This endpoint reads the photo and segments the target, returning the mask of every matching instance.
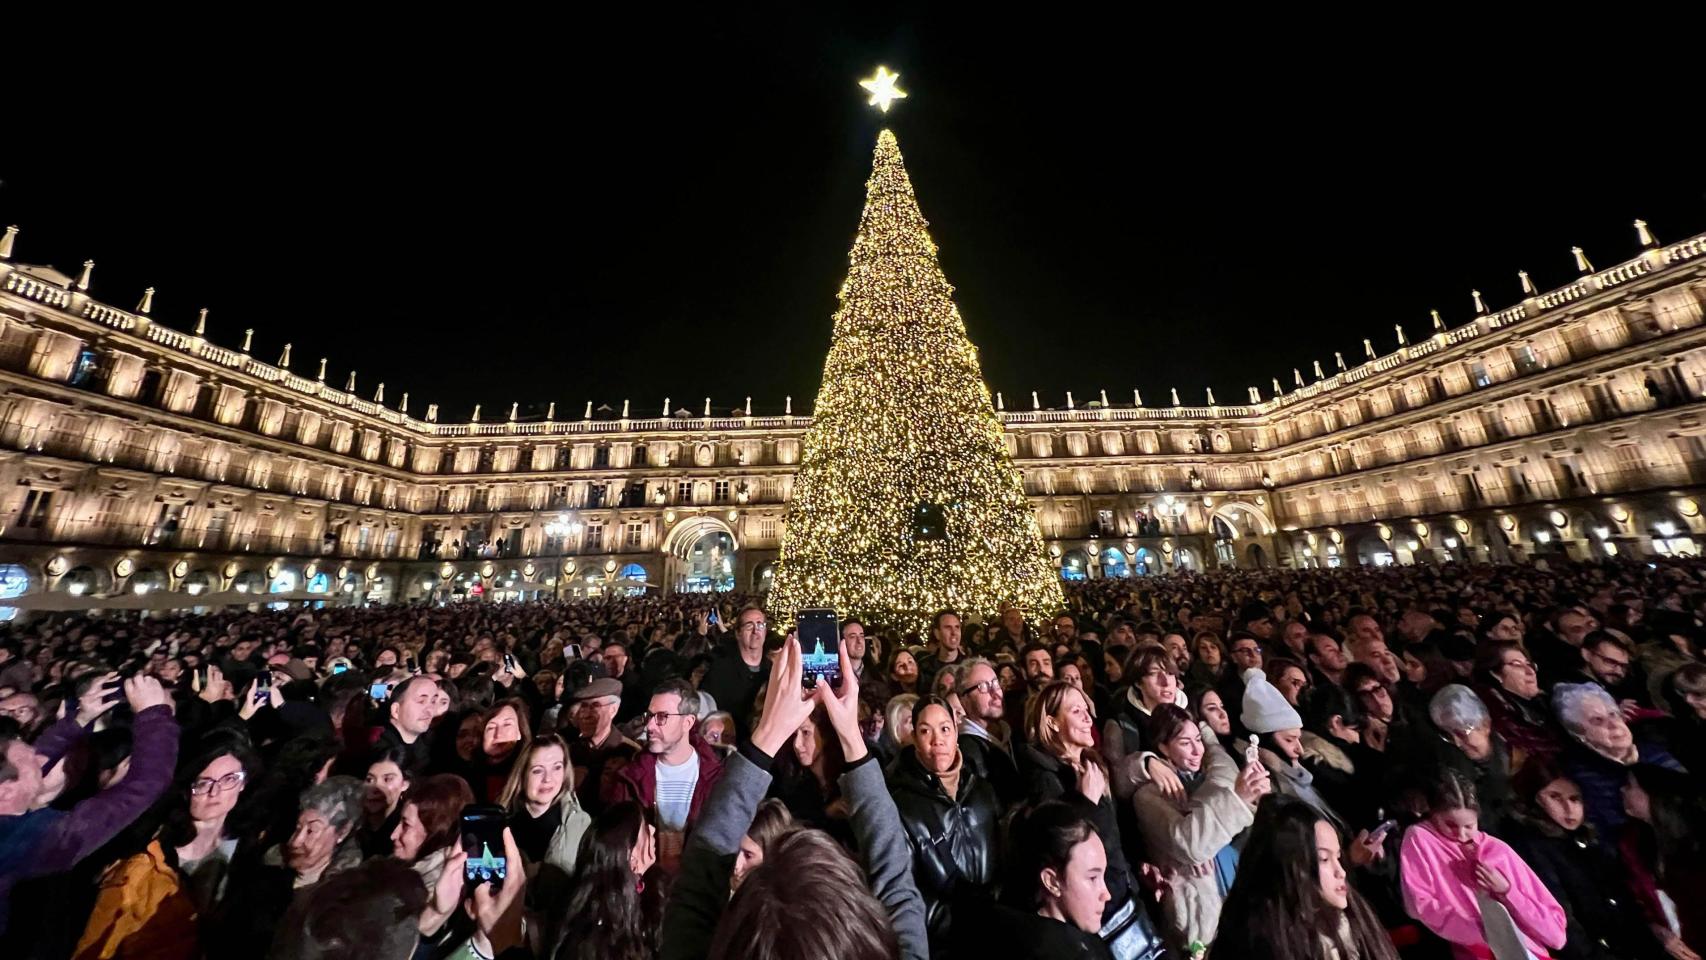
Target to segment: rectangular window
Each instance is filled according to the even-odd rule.
[[[95,519],[95,525],[98,530],[113,530],[120,526],[124,518],[126,501],[123,497],[109,495],[102,498]]]
[[[603,547],[603,537],[604,529],[602,525],[592,524],[586,527],[585,549],[594,552],[601,551]]]
[[[644,524],[641,522],[632,522],[627,525],[626,534],[626,546],[630,549],[636,549],[641,547],[644,529]]]
[[[225,533],[229,519],[229,511],[215,511],[209,515],[204,536],[202,542],[204,546],[218,547],[223,546]]]
[[[692,499],[692,482],[689,480],[678,480],[676,486],[676,503],[690,503]]]
[[[721,503],[725,503],[729,501],[730,489],[730,481],[726,480],[716,480],[714,488],[714,502]]]
[[[90,386],[96,384],[99,368],[99,358],[95,351],[88,349],[83,349],[79,354],[68,381],[73,386]]]
[[[17,526],[22,529],[40,530],[45,526],[54,491],[29,490],[17,515]]]
[[[1471,365],[1471,381],[1476,388],[1483,388],[1491,385],[1492,380],[1489,375],[1485,364],[1477,362]]]
[[[777,521],[772,518],[764,518],[760,524],[760,532],[761,538],[767,541],[772,541],[776,539],[778,534],[778,528]]]

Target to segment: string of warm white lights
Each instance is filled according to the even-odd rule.
[[[1054,610],[1062,603],[1062,590],[1044,551],[1040,529],[1008,452],[977,357],[942,272],[892,131],[879,134],[866,202],[834,320],[833,337],[789,510],[770,605],[773,618],[790,623],[799,607],[822,606],[904,630],[922,629],[939,608],[992,613],[1006,602],[1033,612]]]

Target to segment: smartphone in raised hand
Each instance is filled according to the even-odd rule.
[[[827,608],[807,608],[798,612],[797,633],[802,655],[802,686],[809,690],[821,682],[827,682],[833,690],[841,686],[839,624],[834,610]]]
[[[465,889],[471,894],[473,888],[483,883],[490,883],[495,888],[501,888],[507,876],[508,865],[503,837],[507,814],[501,806],[476,804],[465,807],[461,815],[461,843],[467,857],[464,863]]]

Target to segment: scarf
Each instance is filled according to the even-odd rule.
[[[963,768],[963,755],[956,750],[953,763],[949,770],[936,775],[950,800],[956,799]]]

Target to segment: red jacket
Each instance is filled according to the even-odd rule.
[[[624,766],[608,783],[603,792],[603,799],[607,807],[612,804],[632,800],[649,809],[656,806],[656,769],[660,755],[647,752],[643,752]],[[699,759],[699,774],[692,798],[688,819],[688,829],[698,822],[704,803],[719,780],[723,770],[723,763],[717,752],[695,734],[690,734],[690,741]]]

